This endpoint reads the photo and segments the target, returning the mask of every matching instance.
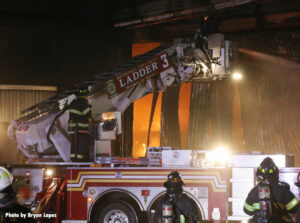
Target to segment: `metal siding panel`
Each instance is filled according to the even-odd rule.
[[[232,137],[231,133],[232,129],[232,117],[233,87],[229,81],[221,81],[223,82],[201,83],[192,83],[192,89],[190,111],[190,116],[188,138],[188,149],[208,149],[210,143],[220,142],[224,143],[231,144]]]
[[[131,104],[126,110],[124,113],[123,117],[124,117],[123,129],[124,133],[122,145],[122,150],[121,155],[124,156],[132,156],[133,135],[133,104]]]
[[[209,83],[193,82],[191,91],[190,114],[188,136],[187,148],[192,149],[207,149],[207,142],[210,136],[209,133],[210,122],[211,108],[211,84]]]
[[[212,85],[212,123],[212,137],[213,141],[227,145],[232,145],[232,121],[233,99],[233,88],[231,80],[224,80],[221,82],[213,82]]]
[[[54,91],[38,91],[28,90],[30,91],[24,90],[0,90],[0,122],[5,122],[9,123],[12,120],[16,119],[20,117],[20,112],[25,109],[35,104],[56,94],[56,92]]]
[[[300,133],[299,128],[300,124],[299,113],[300,108],[299,103],[299,81],[297,77],[299,73],[299,68],[294,68],[285,63],[284,68],[275,63],[271,60],[267,62],[262,60],[254,62],[253,58],[248,57],[242,61],[243,65],[252,77],[248,76],[244,83],[239,83],[247,88],[239,89],[244,95],[241,99],[244,128],[244,134],[247,147],[251,150],[259,150],[268,153],[292,153],[299,157],[300,151]],[[263,52],[272,55],[277,55],[292,59],[299,61],[300,54],[299,41],[297,41],[298,31],[269,31],[256,35],[243,34],[232,40],[236,43],[238,48],[251,49],[259,52]],[[275,108],[276,100],[268,102],[272,105],[268,111],[267,102],[261,97],[265,92],[260,91],[267,88],[266,83],[260,83],[261,77],[268,74],[273,76],[277,72],[277,76],[274,80],[280,81],[280,88],[277,88],[279,90],[285,87],[285,89],[280,96],[281,100],[279,108]],[[267,70],[262,71],[262,66],[269,67],[277,67],[280,71],[271,72]],[[290,84],[286,82],[290,76],[294,76],[294,80],[290,80]],[[275,85],[270,85],[269,88],[276,89]],[[277,123],[273,126],[269,127],[271,123]],[[249,77],[252,83],[248,83]],[[256,81],[251,79],[256,77]],[[278,114],[276,110],[281,110]],[[273,114],[274,110],[277,114]],[[282,74],[278,75],[279,72]]]
[[[4,107],[3,96],[3,91],[0,91],[0,106],[1,104],[0,109],[0,121],[3,122],[2,119],[3,121],[3,111]]]
[[[181,148],[180,135],[179,123],[178,108],[179,96],[180,86],[173,86],[175,87],[170,87],[164,92],[162,97],[161,116],[161,146],[170,146],[174,148]]]
[[[250,74],[244,81],[240,83],[240,93],[242,116],[244,127],[244,134],[247,148],[250,150],[256,150],[261,151],[267,154],[282,153],[299,155],[300,141],[300,137],[299,128],[300,124],[299,113],[299,82],[298,71],[290,69],[286,71],[285,69],[280,70],[280,64],[271,63],[261,60],[251,58],[244,56],[243,60],[245,71]]]
[[[2,91],[0,91],[0,106],[1,104],[0,109],[0,121],[3,122],[4,118],[4,109],[5,107],[4,102],[4,98],[3,100],[4,96],[4,92]]]
[[[8,108],[7,110],[8,114],[6,118],[6,120],[11,120],[12,117],[16,114],[17,106],[17,100],[15,100],[15,92],[11,92],[7,91],[7,100]]]

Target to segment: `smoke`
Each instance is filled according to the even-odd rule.
[[[275,61],[279,63],[279,65],[284,65],[291,66],[295,67],[294,66],[299,68],[300,66],[300,64],[294,61],[292,61],[288,59],[280,57],[267,54],[255,51],[249,49],[239,48],[238,50],[239,52],[247,54],[255,57],[266,61],[267,62],[275,62]]]
[[[247,78],[241,86],[241,97],[242,111],[246,142],[252,148],[257,148],[267,153],[290,153],[296,154],[300,152],[300,119],[299,115],[300,111],[300,90],[299,86],[300,82],[300,64],[287,58],[267,54],[247,49],[240,48],[239,64],[245,68]]]

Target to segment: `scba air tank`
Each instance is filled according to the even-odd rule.
[[[162,208],[163,208],[162,213],[162,222],[165,223],[173,223],[173,206],[170,202],[166,201],[168,202],[164,202]]]
[[[270,187],[268,184],[262,183],[258,185],[259,198],[260,212],[260,216],[261,222],[269,222],[269,220],[272,214],[271,199],[271,192]]]

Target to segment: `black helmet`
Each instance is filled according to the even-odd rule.
[[[179,194],[177,193],[182,193],[183,190],[182,187],[184,184],[184,183],[181,178],[179,172],[175,171],[174,171],[170,173],[167,178],[168,178],[166,182],[164,183],[164,187],[166,187],[168,193],[174,193]]]
[[[298,187],[300,187],[300,173],[299,171],[297,178],[297,182],[295,182],[295,185]]]
[[[273,160],[269,157],[268,157],[264,159],[258,168],[256,172],[256,175],[258,179],[258,181],[262,182],[263,181],[267,180],[270,182],[277,182],[279,179],[279,173],[278,169]]]
[[[84,86],[76,88],[75,94],[77,95],[75,96],[86,96],[87,95],[89,91],[88,92],[88,87]]]

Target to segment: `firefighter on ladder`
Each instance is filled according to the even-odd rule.
[[[91,107],[86,97],[88,93],[88,88],[84,87],[76,88],[76,94],[77,98],[73,100],[70,104],[68,108],[69,113],[68,132],[71,137],[71,150],[70,157],[73,162],[84,162],[89,161],[90,153],[90,137],[89,124],[91,121]]]
[[[167,189],[166,196],[162,197],[157,206],[157,211],[156,209],[157,217],[157,222],[168,223],[198,223],[199,219],[198,210],[194,202],[186,196],[183,192],[183,187],[184,183],[181,178],[179,173],[176,171],[172,171],[168,176],[168,178],[164,185]]]
[[[4,167],[0,167],[0,222],[3,223],[8,223],[12,222],[19,223],[35,223],[34,217],[30,214],[32,214],[30,210],[26,207],[22,205],[20,205],[17,201],[16,193],[14,191],[12,187],[13,177],[11,173],[5,168]]]
[[[253,216],[251,223],[282,223],[293,222],[289,214],[295,214],[299,207],[299,202],[291,191],[288,184],[284,182],[279,182],[279,172],[277,167],[271,158],[267,157],[262,162],[258,168],[256,172],[258,183],[249,193],[244,205],[244,212],[249,215]]]

